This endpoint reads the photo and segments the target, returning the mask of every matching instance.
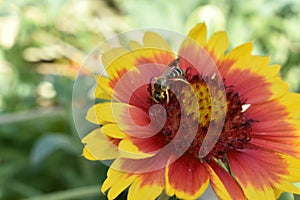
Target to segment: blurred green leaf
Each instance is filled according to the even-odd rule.
[[[288,193],[286,192],[282,194],[278,200],[294,200],[294,195],[292,193]]]
[[[97,186],[105,179],[107,167],[101,163],[88,161],[81,157],[82,145],[73,121],[71,108],[72,102],[72,89],[76,74],[89,51],[102,41],[113,36],[117,33],[143,27],[166,28],[184,33],[196,23],[204,21],[208,24],[208,35],[217,30],[224,29],[228,32],[231,48],[248,41],[253,41],[255,48],[253,54],[270,55],[271,63],[277,63],[282,65],[281,76],[291,85],[291,90],[300,92],[300,81],[299,77],[300,67],[300,1],[296,0],[274,1],[254,0],[249,3],[236,0],[176,0],[172,1],[148,0],[108,0],[98,1],[44,0],[40,1],[32,0],[0,0],[0,152],[0,199],[20,199],[30,197],[44,198],[49,193],[55,197],[62,198],[65,194],[71,195],[73,199],[81,199],[88,200],[102,198]],[[44,82],[49,82],[53,87],[54,97],[46,98],[40,93],[48,92],[39,86]],[[76,196],[76,190],[84,189],[84,185],[96,185],[93,192],[84,196]],[[291,194],[285,192],[280,199],[292,199]],[[117,199],[126,199],[126,190]],[[300,200],[299,195],[294,195],[294,199]],[[84,99],[86,95],[78,94]]]
[[[300,200],[300,195],[296,194],[294,194],[294,200]]]
[[[100,200],[104,200],[106,199],[100,192],[100,186],[98,185],[94,186],[87,186],[79,188],[76,188],[68,190],[50,193],[51,194],[42,195],[30,198],[24,199],[25,200],[60,200],[77,199],[91,197],[98,197],[96,198]]]
[[[31,159],[32,164],[36,165],[40,163],[46,159],[50,154],[59,149],[61,149],[70,152],[70,153],[79,155],[79,153],[78,149],[76,145],[74,145],[74,139],[69,136],[61,134],[55,133],[57,134],[48,134],[42,137],[35,143],[30,156],[30,161]]]

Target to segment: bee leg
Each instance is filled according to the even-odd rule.
[[[151,107],[153,104],[153,98],[149,98],[151,99],[149,100]]]
[[[168,105],[169,101],[169,95],[168,88],[166,91],[167,103]]]
[[[175,78],[171,80],[175,81],[179,81],[183,82],[187,84],[188,84],[190,83],[186,80],[182,78]]]
[[[153,77],[151,77],[149,85],[149,92],[152,97],[152,83]]]

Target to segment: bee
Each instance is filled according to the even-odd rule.
[[[187,83],[188,83],[185,79],[185,73],[179,66],[180,59],[178,58],[177,58],[169,64],[167,68],[163,71],[161,75],[157,77],[151,77],[149,86],[150,90],[149,91],[152,98],[156,103],[160,103],[161,102],[165,99],[167,100],[167,103],[169,103],[169,86],[172,81],[183,81]]]

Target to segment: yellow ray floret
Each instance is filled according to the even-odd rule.
[[[137,49],[142,48],[142,45],[136,41],[132,40],[129,42],[130,49],[133,50]]]
[[[159,35],[153,32],[147,32],[144,34],[143,43],[145,47],[151,47],[155,48],[160,49],[171,51],[171,49],[169,45],[165,39]]]
[[[82,139],[82,143],[86,144],[84,149],[83,154],[87,159],[94,160],[110,160],[116,158],[118,154],[117,147],[111,142],[109,140],[102,132],[100,129],[95,129],[90,133]]]
[[[289,118],[296,119],[298,119],[300,116],[300,94],[296,93],[289,93],[282,97],[283,98],[279,99],[280,103],[284,105],[285,106],[287,111],[289,114]]]
[[[106,99],[110,100],[112,96],[113,92],[113,88],[110,85],[110,79],[99,75],[95,75],[94,77],[96,81],[95,96],[96,98],[101,99]]]
[[[202,46],[206,45],[207,33],[207,29],[205,24],[204,23],[200,23],[198,24],[188,33],[188,37],[196,41],[198,45]]]
[[[219,58],[225,54],[223,53],[227,50],[229,43],[228,37],[226,32],[222,31],[219,31],[212,35],[208,42],[207,46],[207,50],[217,58]]]
[[[118,123],[119,127],[121,130],[125,130],[124,128],[129,125],[134,125],[134,124],[130,117],[135,117],[139,116],[140,117],[135,120],[139,120],[134,122],[138,123],[140,120],[141,124],[144,120],[150,119],[147,113],[141,109],[137,107],[125,103],[111,102],[107,102],[103,103],[94,105],[88,110],[86,118],[89,121],[96,124],[113,123]],[[128,124],[125,123],[128,122]]]
[[[118,124],[112,123],[111,124],[107,124],[102,127],[101,130],[104,133],[108,136],[114,138],[118,139],[122,139],[126,138],[126,134],[119,128]]]
[[[125,173],[127,172],[121,172],[117,170],[110,168],[107,173],[107,178],[104,182],[102,186],[101,190],[103,193],[109,189],[110,189],[107,196],[109,200],[113,200],[114,199],[131,184],[132,184],[135,179],[136,179],[136,175]]]
[[[157,185],[159,184],[146,185],[142,185],[142,181],[139,179],[137,179],[131,186],[129,189],[128,194],[128,200],[135,200],[142,199],[153,200],[159,196],[163,190],[163,186]],[[159,178],[158,176],[157,178]]]
[[[144,158],[150,157],[154,155],[156,153],[152,154],[144,153],[139,150],[138,147],[133,144],[131,140],[124,139],[119,143],[118,148],[119,146],[119,156],[123,158],[139,159]]]
[[[249,42],[236,47],[230,51],[230,52],[225,55],[226,59],[231,59],[235,60],[244,58],[250,56],[253,48],[253,43]]]

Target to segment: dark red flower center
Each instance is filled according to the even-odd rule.
[[[162,130],[158,133],[163,136],[166,145],[172,141],[174,144],[174,153],[181,153],[184,146],[188,145],[187,151],[193,154],[198,158],[202,158],[200,152],[202,144],[202,150],[206,148],[210,148],[204,158],[208,160],[214,158],[225,161],[227,153],[232,150],[243,149],[248,144],[251,139],[251,125],[255,120],[247,118],[243,110],[246,100],[239,96],[232,86],[223,86],[217,78],[197,75],[185,78],[189,84],[183,81],[173,81],[170,83],[169,98],[169,102],[165,99],[159,102],[165,110],[167,115],[167,119]],[[211,138],[204,145],[204,141],[207,136],[209,128],[213,130],[220,130],[218,134],[210,136]],[[156,110],[157,120],[159,121],[159,115],[164,111]],[[199,118],[195,113],[195,109],[200,113]],[[179,137],[175,137],[178,132],[182,133]],[[184,103],[184,109],[181,108]],[[196,101],[192,96],[196,97]],[[220,127],[213,127],[222,125]]]

